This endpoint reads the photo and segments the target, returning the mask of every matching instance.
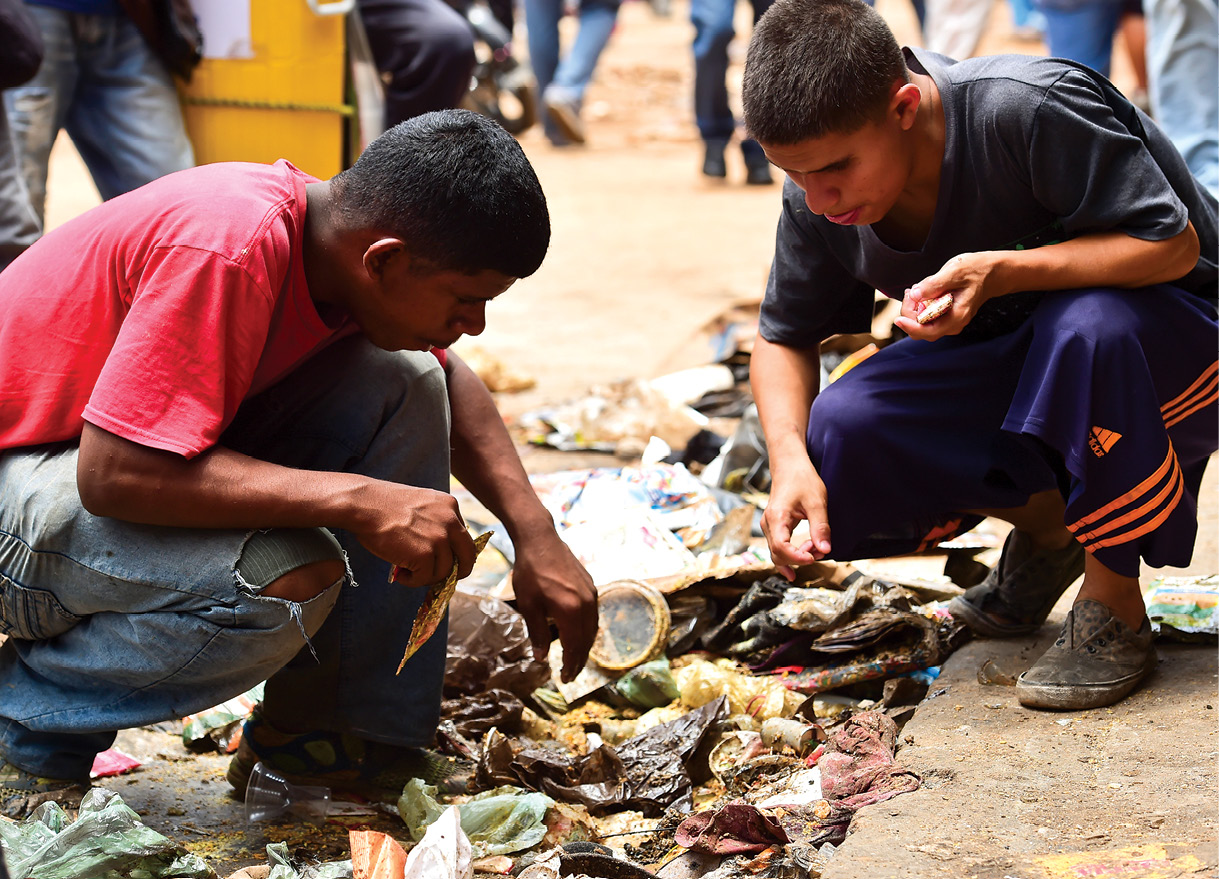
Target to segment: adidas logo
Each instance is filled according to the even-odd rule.
[[[1102,457],[1107,454],[1122,436],[1120,433],[1093,426],[1089,432],[1088,441],[1090,449],[1098,457]]]

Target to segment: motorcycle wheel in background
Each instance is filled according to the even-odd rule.
[[[513,55],[511,34],[483,0],[449,1],[467,19],[477,39],[475,46],[477,58],[470,89],[463,102],[464,107],[493,119],[513,135],[520,135],[537,122],[536,81],[531,69]]]

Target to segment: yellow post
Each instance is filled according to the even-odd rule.
[[[343,169],[344,120],[353,110],[344,103],[345,77],[344,16],[318,14],[303,0],[249,0],[251,58],[204,58],[188,84],[181,87],[186,125],[199,164],[221,161],[273,162],[284,157],[303,170],[324,180]]]

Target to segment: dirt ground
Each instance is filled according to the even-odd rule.
[[[521,281],[489,309],[489,329],[475,343],[538,381],[534,390],[498,398],[507,416],[580,395],[589,385],[625,377],[647,378],[710,359],[699,330],[730,305],[760,298],[772,248],[780,185],[745,188],[739,153],[730,154],[729,181],[715,184],[700,177],[701,147],[692,121],[691,29],[684,0],[676,0],[667,18],[639,0],[627,3],[587,99],[590,144],[585,148],[552,149],[536,129],[521,138],[549,197],[555,236],[546,263],[535,276]],[[1112,709],[1068,715],[1027,712],[1018,706],[1011,688],[979,685],[976,671],[987,658],[1018,672],[1044,649],[1055,631],[1049,626],[1037,636],[1008,643],[973,642],[948,661],[936,697],[925,702],[905,730],[900,760],[924,774],[924,789],[863,811],[827,877],[933,876],[1040,877],[1216,875],[1217,664],[1214,647],[1167,647],[1154,685]],[[156,828],[200,853],[222,873],[262,859],[262,847],[283,831],[246,827],[223,779],[224,757],[187,755],[177,738],[158,732],[127,732],[119,745],[147,762],[146,770],[110,783]],[[54,155],[48,212],[50,227],[96,204],[97,197],[67,142]],[[1219,572],[1216,473],[1212,466],[1195,572]],[[1042,45],[1012,39],[1008,7],[997,3],[982,51],[1044,52]],[[340,857],[346,834],[335,828],[290,834],[291,847],[304,846],[321,858]],[[913,13],[905,0],[877,0],[902,42],[919,43]],[[589,465],[537,452],[525,453],[530,470]],[[1134,85],[1129,62],[1119,50],[1113,78],[1120,88]],[[733,45],[733,86],[739,83],[745,40]],[[740,5],[737,31],[748,33],[746,4]]]

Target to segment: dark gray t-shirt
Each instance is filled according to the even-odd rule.
[[[1144,240],[1163,240],[1178,234],[1191,219],[1201,242],[1201,257],[1193,270],[1174,284],[1213,302],[1217,294],[1217,200],[1192,177],[1182,157],[1149,118],[1134,107],[1104,78],[1087,68],[1063,60],[1014,55],[982,57],[962,62],[919,50],[905,50],[910,69],[930,75],[939,89],[946,121],[945,148],[936,209],[928,237],[919,251],[901,251],[886,245],[869,226],[839,226],[807,210],[801,189],[786,181],[774,260],[761,312],[760,333],[767,341],[805,349],[836,333],[866,332],[870,326],[875,290],[900,300],[906,288],[936,272],[959,253],[1033,247],[1089,233],[1117,230]],[[962,335],[983,338],[1009,331],[1027,317],[1042,293],[1013,293],[986,302]]]

